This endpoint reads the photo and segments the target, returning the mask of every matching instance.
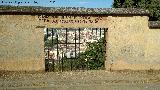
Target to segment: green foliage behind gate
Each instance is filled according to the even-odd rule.
[[[94,69],[103,69],[104,67],[104,62],[105,58],[104,55],[105,47],[104,38],[100,39],[98,42],[88,43],[87,48],[87,50],[83,53],[81,53],[80,57],[82,58],[80,59],[87,61],[85,63],[87,64],[88,68],[89,69],[93,70]]]
[[[76,29],[66,29],[68,28],[62,29],[56,29],[52,28],[48,29],[47,27],[46,32],[46,33],[44,37],[45,45],[45,51],[46,71],[63,71],[82,70],[95,70],[104,69],[105,55],[105,35],[106,29],[104,28],[99,28],[101,29],[96,28],[88,29],[87,33],[86,31],[85,33],[86,37],[90,39],[89,40],[81,37],[85,37],[83,33],[80,32],[84,32],[84,30],[79,28],[78,30]],[[84,46],[85,44],[85,48]]]
[[[99,40],[97,41],[99,42],[87,43],[87,48],[85,52],[81,53],[80,54],[79,58],[75,59],[67,59],[65,56],[62,61],[61,59],[61,63],[59,63],[54,67],[59,68],[59,70],[67,71],[71,69],[72,67],[72,70],[97,70],[104,69],[105,55],[104,56],[105,49],[105,45],[104,40],[105,42],[104,38],[102,38]]]

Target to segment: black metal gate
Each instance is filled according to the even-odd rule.
[[[105,32],[108,30],[105,28],[80,28],[76,29],[72,28],[46,28],[44,31],[45,51],[44,49],[45,55],[45,63],[46,71],[56,71],[83,70],[102,69],[104,69],[105,55],[105,45],[106,47]]]

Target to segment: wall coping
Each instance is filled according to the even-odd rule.
[[[149,21],[149,27],[152,28],[159,28],[160,30],[160,21]]]
[[[101,15],[136,15],[145,16],[149,16],[149,14],[150,14],[148,10],[143,9],[131,8],[128,9],[124,8],[92,8],[76,7],[47,7],[31,6],[8,6],[0,5],[0,14],[6,14],[4,13],[11,14],[76,14],[74,15],[80,14],[84,14]]]

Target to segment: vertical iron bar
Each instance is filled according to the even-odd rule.
[[[66,30],[66,43],[65,41],[66,47],[66,61],[67,59],[67,27]]]
[[[47,47],[48,49],[48,60],[49,58],[49,47]],[[48,39],[48,27],[47,29],[47,41]],[[47,44],[48,44],[48,43],[47,42]]]
[[[72,70],[72,56],[70,60],[71,68],[71,72]],[[74,30],[74,29],[73,28],[73,30]],[[70,45],[71,45],[71,44],[70,43]]]
[[[104,43],[103,41],[104,45],[104,51],[103,49],[104,53],[104,57],[103,55],[104,59],[104,62],[103,67],[105,67],[105,62],[106,56],[105,58],[106,54],[106,44],[107,42],[106,37],[107,33],[106,35],[108,28],[104,28]]]
[[[77,36],[76,38],[77,33],[76,35],[76,28],[75,31],[75,59],[76,57],[76,49],[77,41],[76,43]]]
[[[97,27],[96,29],[96,37],[97,35]]]
[[[52,51],[53,49],[53,35],[54,31],[53,33],[53,27],[52,30]],[[53,68],[53,72],[54,70],[54,60],[52,56],[51,60],[52,58]]]
[[[80,27],[79,29],[79,58],[80,56]]]
[[[93,35],[94,31],[93,30],[95,28],[91,28],[92,29],[92,36],[91,36],[93,40]]]
[[[58,35],[58,31],[56,31],[56,37],[57,41],[56,39],[57,43],[56,42],[57,45],[57,61],[59,61],[58,58],[59,51],[58,50],[59,49],[58,46],[59,45],[58,42],[58,37],[59,39]],[[59,67],[58,66],[58,68],[59,68]]]
[[[80,28],[79,28],[79,58],[82,58],[80,57]],[[78,69],[79,69],[79,65],[78,65]],[[80,60],[80,59],[79,59]],[[78,64],[79,64],[79,63]]]
[[[67,27],[66,30],[66,43],[65,41],[66,47],[66,53],[67,51]]]
[[[62,56],[61,63],[61,67],[62,69],[61,69],[63,73],[63,51],[62,52]]]
[[[108,33],[108,28],[104,28],[104,37],[105,43],[107,43],[106,36],[107,31]]]
[[[99,44],[99,42],[97,32],[98,32],[98,28],[96,28],[96,39]],[[94,63],[97,63],[97,60],[94,59]],[[96,55],[97,56],[97,52]],[[98,58],[99,57],[97,57],[97,58]],[[97,68],[96,67],[96,69],[97,69]]]
[[[106,38],[105,37],[106,29],[104,27],[103,31],[104,35],[103,36],[104,38],[102,42],[103,42],[103,47],[104,47],[102,51],[103,51],[103,63],[106,63],[105,62],[105,48],[106,50],[105,43],[106,43],[105,40]],[[104,68],[104,64],[103,65]]]
[[[101,27],[100,29],[100,40],[101,38]]]
[[[84,66],[83,63],[84,65],[83,61],[84,63],[83,59],[83,57],[81,61],[82,70],[84,70]]]
[[[77,47],[76,48],[77,42],[76,43],[77,36],[77,31],[76,33],[77,29],[75,29],[75,53],[74,62],[76,61],[77,57],[77,53],[76,49]],[[74,64],[75,64],[76,63],[74,63]]]
[[[47,67],[49,71],[50,70],[49,63],[49,47],[47,45],[48,52],[47,50],[48,53],[47,58],[48,58],[47,62],[47,66],[49,67]],[[48,27],[47,29],[47,40],[48,42]],[[47,43],[47,44],[48,44],[49,43]]]

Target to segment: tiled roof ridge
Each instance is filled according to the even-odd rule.
[[[43,13],[47,14],[45,13],[51,14],[49,13],[60,14],[95,14],[110,15],[149,15],[149,11],[144,9],[132,8],[92,8],[76,7],[47,7],[31,6],[2,6],[1,4],[0,9],[0,13],[22,13],[20,14],[27,13],[37,14],[39,13]]]
[[[152,28],[160,28],[160,21],[149,21],[149,27]]]

